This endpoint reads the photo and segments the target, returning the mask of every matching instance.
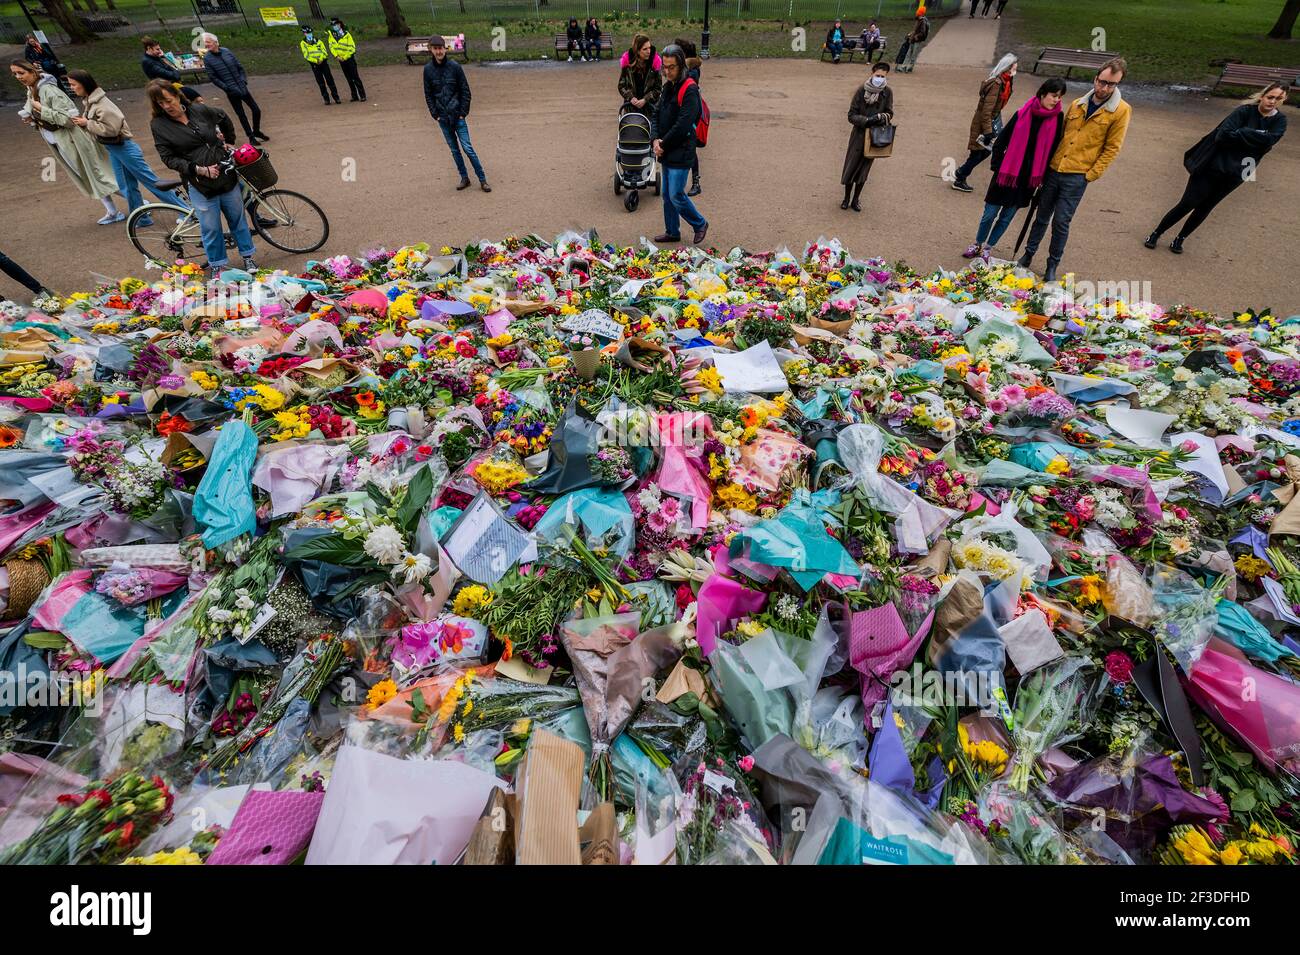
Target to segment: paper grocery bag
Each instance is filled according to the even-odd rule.
[[[579,831],[579,841],[581,848],[581,861],[583,865],[619,865],[619,843],[614,803],[607,801],[600,804],[590,815]]]
[[[582,860],[579,844],[577,816],[585,756],[581,747],[547,731],[539,729],[532,736],[525,756],[520,765],[516,797],[516,864],[580,865]]]
[[[514,837],[516,805],[514,796],[507,794],[501,789],[493,789],[471,836],[462,864],[467,865],[513,865],[515,860],[515,841]]]

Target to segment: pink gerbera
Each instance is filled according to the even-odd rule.
[[[674,497],[667,497],[662,501],[659,512],[668,522],[675,522],[680,514],[680,506],[678,500]]]
[[[671,526],[670,522],[664,515],[662,511],[657,511],[648,515],[647,522],[650,528],[655,531],[661,533],[666,531]]]
[[[1025,401],[1025,394],[1024,390],[1020,385],[1012,384],[1004,387],[999,396],[1010,405],[1017,405]]]

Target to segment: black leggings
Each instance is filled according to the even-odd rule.
[[[1225,176],[1213,173],[1195,173],[1190,176],[1183,194],[1179,201],[1164,217],[1156,229],[1157,234],[1162,234],[1186,216],[1186,221],[1178,233],[1184,238],[1193,233],[1204,221],[1215,207],[1243,182],[1241,176]]]
[[[14,280],[28,289],[35,294],[39,294],[42,290],[41,283],[6,255],[0,251],[0,270]]]

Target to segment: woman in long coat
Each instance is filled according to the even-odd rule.
[[[890,123],[893,118],[893,93],[886,83],[890,67],[888,63],[878,62],[873,66],[871,76],[855,93],[848,112],[848,121],[852,127],[840,182],[845,188],[841,209],[861,210],[859,199],[874,160],[865,156],[869,128]]]
[[[98,223],[106,225],[125,220],[125,214],[117,209],[110,197],[120,194],[107,151],[92,135],[71,122],[80,113],[72,101],[58,86],[54,78],[26,60],[15,60],[10,63],[11,74],[26,88],[27,98],[20,115],[25,123],[38,129],[55,157],[80,191],[101,201],[107,214]]]

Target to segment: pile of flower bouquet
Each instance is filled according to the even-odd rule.
[[[31,307],[0,302],[0,774],[0,860],[6,863],[824,864],[1025,863],[1292,864],[1300,822],[1300,320],[1251,307],[1227,316],[1149,302],[1081,301],[1004,263],[925,275],[822,239],[795,253],[610,247],[589,233],[435,248],[419,245],[310,262],[302,273],[229,271],[207,286],[181,263]]]

